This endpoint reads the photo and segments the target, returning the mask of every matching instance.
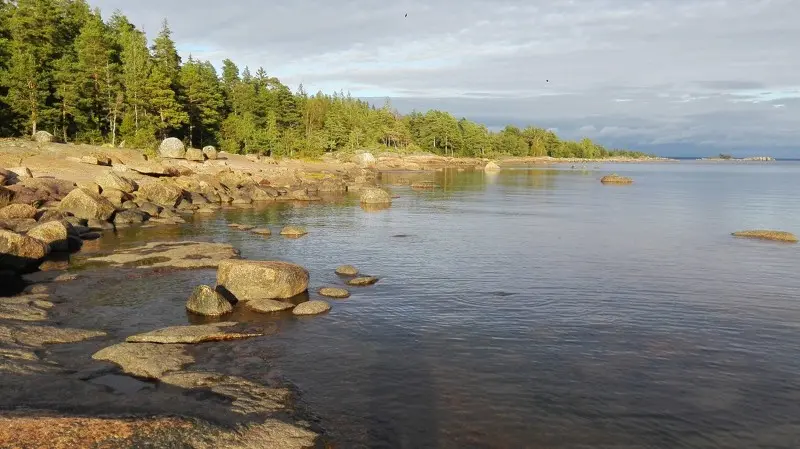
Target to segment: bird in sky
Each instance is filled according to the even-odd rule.
[[[405,16],[407,19],[408,14],[406,12]]]

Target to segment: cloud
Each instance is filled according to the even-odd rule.
[[[593,127],[593,137],[607,144],[638,147],[677,143],[746,148],[789,147],[799,140],[800,58],[796,57],[795,42],[800,42],[800,4],[795,0],[461,0],[400,0],[380,3],[368,0],[301,0],[277,4],[256,1],[164,0],[93,0],[107,15],[118,7],[153,37],[163,17],[168,17],[181,51],[219,64],[225,56],[254,69],[261,66],[294,88],[302,82],[308,91],[349,91],[357,97],[392,97],[400,110],[440,108],[498,127],[507,122],[558,128],[563,135],[579,136],[582,128]]]

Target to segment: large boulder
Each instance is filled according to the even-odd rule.
[[[185,157],[187,160],[201,162],[205,161],[205,155],[202,150],[193,148],[191,148],[186,150]]]
[[[357,164],[362,167],[368,167],[373,165],[378,161],[372,154],[368,152],[357,154],[354,158],[353,162]]]
[[[196,287],[186,304],[186,309],[191,312],[199,315],[208,316],[220,316],[229,313],[233,310],[229,301],[228,301],[211,287],[203,285]]]
[[[33,136],[33,140],[34,140],[38,143],[50,143],[54,141],[55,140],[54,136],[50,133],[46,131],[37,131]]]
[[[360,202],[363,204],[391,204],[391,195],[385,190],[378,188],[365,188],[361,190],[360,197]]]
[[[61,202],[59,206],[59,210],[70,213],[76,217],[83,219],[97,219],[107,221],[112,217],[115,211],[114,205],[106,198],[84,189],[78,188],[69,193]]]
[[[24,272],[35,268],[50,251],[49,245],[37,239],[10,231],[4,230],[0,230],[0,270],[9,270],[17,272]]]
[[[21,219],[27,219],[34,218],[37,213],[37,209],[31,205],[23,204],[11,204],[0,209],[0,220]]]
[[[214,160],[218,158],[218,153],[215,147],[213,146],[207,146],[202,149],[202,151],[206,158],[210,160]]]
[[[178,202],[183,196],[183,190],[173,183],[167,182],[151,182],[151,183],[140,185],[138,192],[138,196],[147,200],[155,204],[171,208],[176,206]]]
[[[65,252],[69,251],[69,243],[68,238],[69,234],[69,230],[65,224],[60,221],[50,221],[36,226],[28,231],[27,236],[42,241],[50,246],[51,251],[58,252]]]
[[[115,189],[109,189],[111,188],[102,190],[101,196],[109,200],[113,204],[116,209],[121,209],[123,204],[124,203],[132,198],[130,195],[122,191]]]
[[[101,176],[96,179],[96,184],[100,186],[103,190],[109,189],[113,189],[128,193],[134,192],[138,187],[135,181],[116,174],[117,173],[110,172]]]
[[[118,211],[114,218],[114,224],[118,226],[122,225],[139,224],[144,222],[149,219],[149,215],[142,211],[138,209],[127,209],[129,210]]]
[[[281,299],[290,298],[307,290],[309,278],[309,272],[301,266],[285,262],[273,261],[224,260],[219,263],[217,274],[217,284],[238,301],[247,301],[257,299]]]
[[[166,158],[177,159],[181,159],[185,157],[186,150],[185,146],[181,140],[173,137],[170,137],[162,141],[159,147],[159,156]]]

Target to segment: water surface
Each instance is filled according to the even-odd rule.
[[[456,170],[414,175],[390,172],[382,177],[398,197],[390,210],[365,212],[349,197],[332,204],[282,205],[253,210],[231,210],[181,227],[127,230],[100,245],[144,239],[200,238],[232,243],[248,258],[288,260],[310,269],[312,298],[319,287],[344,283],[332,270],[339,264],[352,264],[382,280],[373,287],[354,289],[351,299],[335,302],[329,315],[299,319],[287,315],[239,317],[276,323],[276,335],[240,343],[270,356],[270,364],[297,385],[339,447],[404,448],[800,448],[800,280],[800,246],[731,238],[730,233],[741,229],[770,228],[800,232],[800,164],[795,162],[733,164],[683,162],[527,169],[522,167],[495,174]],[[70,319],[125,334],[188,321],[182,305],[195,284],[215,282],[212,269],[94,286]],[[285,224],[305,225],[311,233],[302,239],[266,238],[227,228],[229,221],[271,227],[276,231]],[[636,180],[631,186],[602,186],[598,178],[612,171]],[[435,191],[414,191],[407,185],[414,180],[433,180],[443,187]]]

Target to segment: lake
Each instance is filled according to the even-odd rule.
[[[678,163],[570,166],[507,169],[497,174],[452,170],[423,174],[386,173],[383,178],[397,197],[389,210],[365,212],[348,199],[330,203],[228,211],[171,229],[132,229],[104,238],[103,245],[147,239],[205,238],[235,244],[246,258],[293,261],[311,271],[311,297],[322,286],[344,284],[332,271],[340,264],[351,264],[382,279],[376,286],[352,289],[352,298],[336,302],[328,315],[298,319],[288,315],[266,318],[279,324],[277,335],[241,343],[269,355],[270,369],[294,383],[339,448],[800,448],[800,246],[733,238],[730,232],[764,227],[800,233],[800,163]],[[125,333],[188,322],[182,306],[195,284],[215,282],[213,269],[154,278],[144,282],[122,281],[88,291],[84,306],[69,320]],[[305,225],[311,233],[303,238],[262,237],[226,228],[233,221],[278,229],[285,224]],[[600,177],[611,172],[635,178],[629,186],[600,185]],[[442,189],[419,192],[403,185],[418,178],[436,181]]]

